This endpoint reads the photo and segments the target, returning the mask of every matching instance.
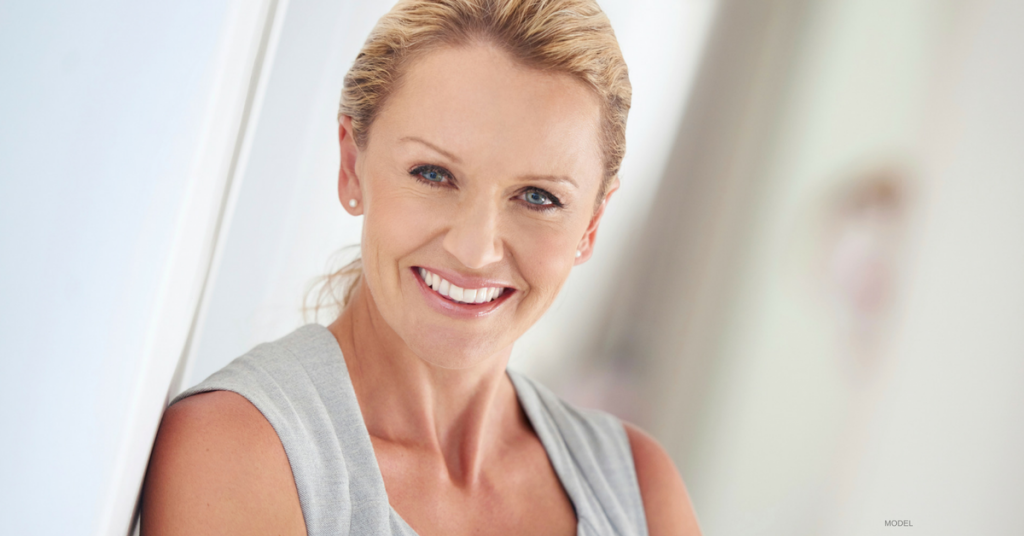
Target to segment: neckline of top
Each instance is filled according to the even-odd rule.
[[[540,432],[538,426],[542,418],[539,408],[525,401],[522,383],[527,380],[516,372],[506,368],[506,375],[512,383],[519,404],[540,442],[562,488],[569,500],[577,520],[577,535],[583,522],[579,506],[582,498],[578,496],[575,486],[569,485],[570,479],[569,469],[556,462],[557,457],[553,455],[558,449],[557,438]],[[310,324],[320,328],[321,334],[330,338],[330,347],[334,349],[340,368],[339,374],[343,389],[349,393],[355,401],[359,417],[359,431],[369,444],[372,458],[373,475],[388,502],[390,513],[412,534],[417,534],[392,506],[386,492],[382,475],[362,413],[341,347],[334,335],[329,329],[319,324]]]

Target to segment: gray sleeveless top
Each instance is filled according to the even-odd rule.
[[[384,484],[339,345],[333,335],[324,327],[311,323],[276,341],[259,345],[196,386],[177,396],[172,403],[194,394],[217,390],[234,391],[249,400],[266,418],[278,434],[290,462],[309,536],[368,535],[416,536],[414,530],[390,507]],[[578,521],[577,535],[647,536],[647,526],[629,443],[621,422],[608,414],[573,407],[527,377],[508,370],[519,400],[574,508]]]

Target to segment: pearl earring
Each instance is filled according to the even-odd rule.
[[[348,204],[351,208],[355,208],[357,206],[358,202],[354,199],[350,199],[348,203]]]
[[[580,258],[582,255],[581,251],[579,250],[577,250],[575,256],[576,258]]]

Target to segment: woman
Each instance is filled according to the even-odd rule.
[[[143,534],[646,534],[699,534],[685,488],[668,456],[648,435],[607,415],[574,409],[534,382],[505,369],[513,344],[549,307],[573,267],[591,257],[600,218],[617,184],[630,91],[626,68],[606,17],[591,0],[409,0],[400,3],[379,22],[347,76],[340,115],[339,199],[350,214],[364,216],[361,270],[339,318],[327,328],[311,324],[278,341],[260,346],[176,399],[161,425],[143,492]]]

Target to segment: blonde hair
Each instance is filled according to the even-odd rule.
[[[361,149],[367,145],[371,125],[399,83],[405,64],[417,57],[436,48],[482,42],[497,46],[526,66],[540,70],[567,74],[586,84],[598,97],[601,104],[601,141],[605,173],[597,200],[601,199],[618,173],[625,150],[625,127],[631,100],[631,89],[627,68],[608,18],[593,0],[400,0],[375,26],[345,78],[338,118],[351,116],[355,142]],[[361,277],[356,264],[350,264],[325,278],[319,295],[324,298],[324,289],[346,288],[341,297],[330,291],[343,308]],[[339,284],[339,279],[347,280],[347,284]]]

